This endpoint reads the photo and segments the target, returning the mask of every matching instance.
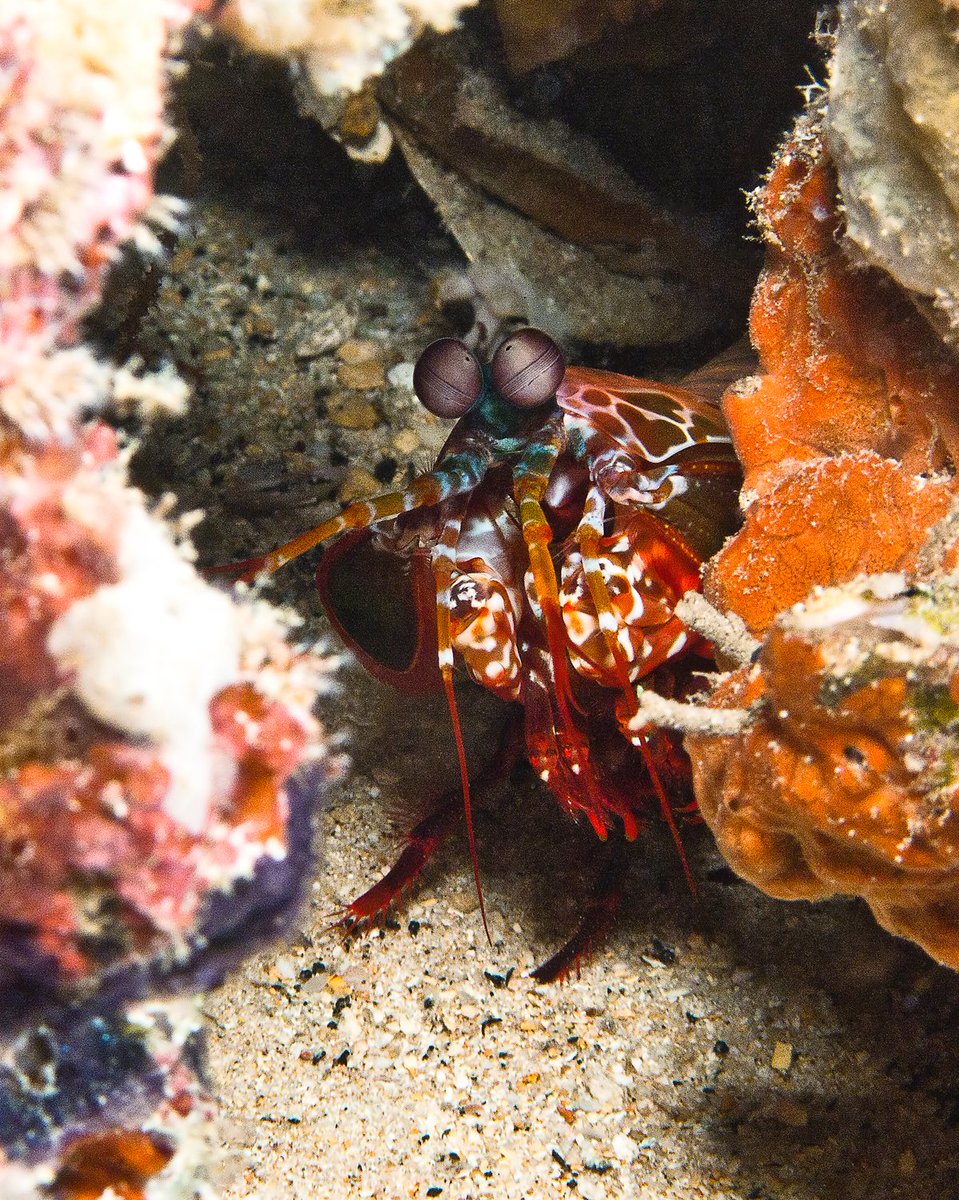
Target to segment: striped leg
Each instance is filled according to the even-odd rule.
[[[451,586],[456,569],[456,549],[462,525],[464,504],[456,503],[454,513],[447,518],[439,538],[432,551],[431,557],[436,586],[437,635],[438,661],[453,727],[461,778],[463,799],[470,853],[482,921],[488,940],[492,942],[487,920],[478,861],[468,767],[464,742],[453,682],[453,668],[454,664],[451,629]]]
[[[600,561],[599,549],[604,530],[606,499],[601,490],[592,485],[587,495],[583,515],[574,535],[580,550],[585,578],[598,618],[599,628],[612,659],[628,717],[634,715],[639,709],[638,696],[630,678],[632,650],[628,637],[625,638],[628,649],[623,646],[620,635],[626,632],[615,612]],[[638,824],[633,812],[621,812],[627,839],[634,840],[638,835]]]
[[[585,577],[598,618],[599,628],[614,664],[617,677],[622,690],[622,697],[618,712],[620,725],[627,737],[639,750],[657,798],[662,816],[676,845],[687,881],[693,894],[697,889],[687,859],[675,816],[647,737],[641,730],[634,732],[642,687],[632,684],[630,677],[634,653],[626,628],[619,619],[612,603],[600,560],[600,542],[602,537],[606,502],[598,488],[590,488],[583,516],[575,535],[579,545]],[[694,569],[695,559],[682,538],[683,554],[677,559],[685,568],[693,570],[692,578],[687,581],[693,587],[698,581],[698,573]],[[635,838],[638,832],[635,815],[631,813],[624,819],[626,838]],[[654,528],[661,523],[650,515]],[[677,554],[679,544],[671,549]],[[667,553],[671,547],[662,546]]]
[[[600,543],[603,536],[607,500],[601,490],[593,485],[587,494],[583,516],[573,535],[580,550],[586,582],[597,614],[599,628],[614,664],[617,679],[634,712],[638,709],[638,702],[630,678],[633,652],[627,636],[625,648],[620,635],[626,632],[613,606],[600,558]]]
[[[262,574],[272,574],[297,557],[323,542],[349,530],[361,529],[419,508],[437,505],[453,497],[462,496],[476,487],[483,478],[489,463],[489,457],[474,453],[452,455],[430,472],[415,479],[407,489],[351,504],[339,514],[266,554],[224,566],[211,568],[208,574],[226,574],[239,581],[250,582]]]
[[[607,806],[590,760],[588,741],[572,715],[575,702],[572,690],[565,628],[560,607],[557,578],[550,549],[553,533],[542,507],[542,502],[552,469],[566,442],[561,425],[545,428],[542,440],[533,443],[514,471],[514,493],[519,504],[522,531],[528,554],[536,601],[544,624],[550,661],[557,721],[556,738],[562,755],[564,768],[575,778],[570,787],[560,779],[548,779],[553,790],[570,790],[565,800],[586,811],[598,835],[604,840],[608,833]]]
[[[391,907],[416,883],[429,861],[457,829],[463,817],[462,799],[455,789],[450,789],[441,798],[436,807],[408,833],[401,853],[386,875],[337,913],[336,925],[341,925],[350,933],[364,931],[383,918]],[[522,710],[518,704],[509,705],[496,750],[490,762],[478,775],[475,782],[475,795],[482,802],[488,792],[508,776],[522,756],[524,748]]]

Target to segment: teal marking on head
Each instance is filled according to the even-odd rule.
[[[530,432],[541,426],[545,418],[555,412],[555,402],[550,402],[532,410],[520,409],[502,396],[492,385],[488,368],[484,372],[484,387],[478,399],[461,421],[462,430],[466,435],[474,434],[486,441],[496,456],[510,456],[520,453],[527,447]]]

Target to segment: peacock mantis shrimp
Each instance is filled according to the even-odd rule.
[[[449,705],[463,791],[420,822],[390,873],[345,909],[348,924],[366,923],[381,915],[418,876],[428,858],[464,815],[484,927],[486,923],[473,823],[473,795],[454,687],[457,661],[473,680],[502,699],[522,705],[525,746],[530,762],[565,811],[587,818],[601,840],[615,830],[635,840],[643,813],[654,796],[685,861],[667,783],[683,774],[682,752],[669,735],[650,729],[639,711],[641,690],[664,679],[671,690],[684,669],[710,655],[709,643],[685,626],[673,610],[683,594],[700,586],[700,567],[737,525],[739,469],[717,401],[725,385],[744,372],[742,355],[731,352],[676,387],[589,368],[567,366],[558,345],[544,332],[526,327],[505,338],[485,370],[464,343],[445,337],[427,346],[414,368],[414,391],[429,412],[456,422],[433,468],[401,490],[349,505],[340,514],[263,556],[235,565],[245,580],[274,571],[320,543],[338,539],[322,560],[317,581],[335,626],[368,670],[408,691],[443,690]],[[535,973],[543,980],[563,976],[602,933],[614,907],[609,887],[588,909],[571,940]],[[371,618],[360,581],[374,578],[390,591],[389,619]]]

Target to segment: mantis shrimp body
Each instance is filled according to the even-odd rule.
[[[453,685],[457,661],[474,681],[503,699],[523,705],[525,744],[530,762],[566,812],[586,816],[601,839],[617,828],[632,840],[652,792],[678,843],[674,814],[663,778],[682,752],[642,724],[638,695],[645,682],[710,653],[708,644],[682,624],[673,609],[685,592],[700,588],[699,568],[736,525],[739,471],[717,401],[724,384],[743,372],[739,357],[692,377],[681,388],[566,364],[557,345],[541,330],[523,329],[506,338],[485,370],[462,342],[447,337],[428,345],[415,367],[414,390],[431,413],[457,421],[435,465],[406,489],[349,505],[341,514],[262,557],[238,565],[248,578],[274,570],[322,541],[340,539],[322,561],[318,581],[334,623],[370,671],[401,688],[446,691],[459,759],[466,824],[481,905],[469,775]],[[347,916],[364,922],[378,915],[415,879],[427,857],[456,824],[439,813],[420,823],[391,874],[347,908]],[[392,626],[371,630],[357,592],[357,580],[374,576],[397,595]],[[579,935],[541,970],[541,978],[563,974],[595,935]]]

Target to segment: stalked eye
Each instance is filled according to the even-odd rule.
[[[565,374],[566,364],[561,350],[547,334],[534,328],[524,328],[511,335],[498,349],[492,361],[491,373],[494,386],[501,395],[520,408],[536,408],[553,397]]]
[[[482,370],[477,360],[462,341],[451,338],[441,338],[429,344],[418,359],[413,371],[413,389],[426,410],[441,418],[459,418],[469,410],[478,398],[483,388]]]

